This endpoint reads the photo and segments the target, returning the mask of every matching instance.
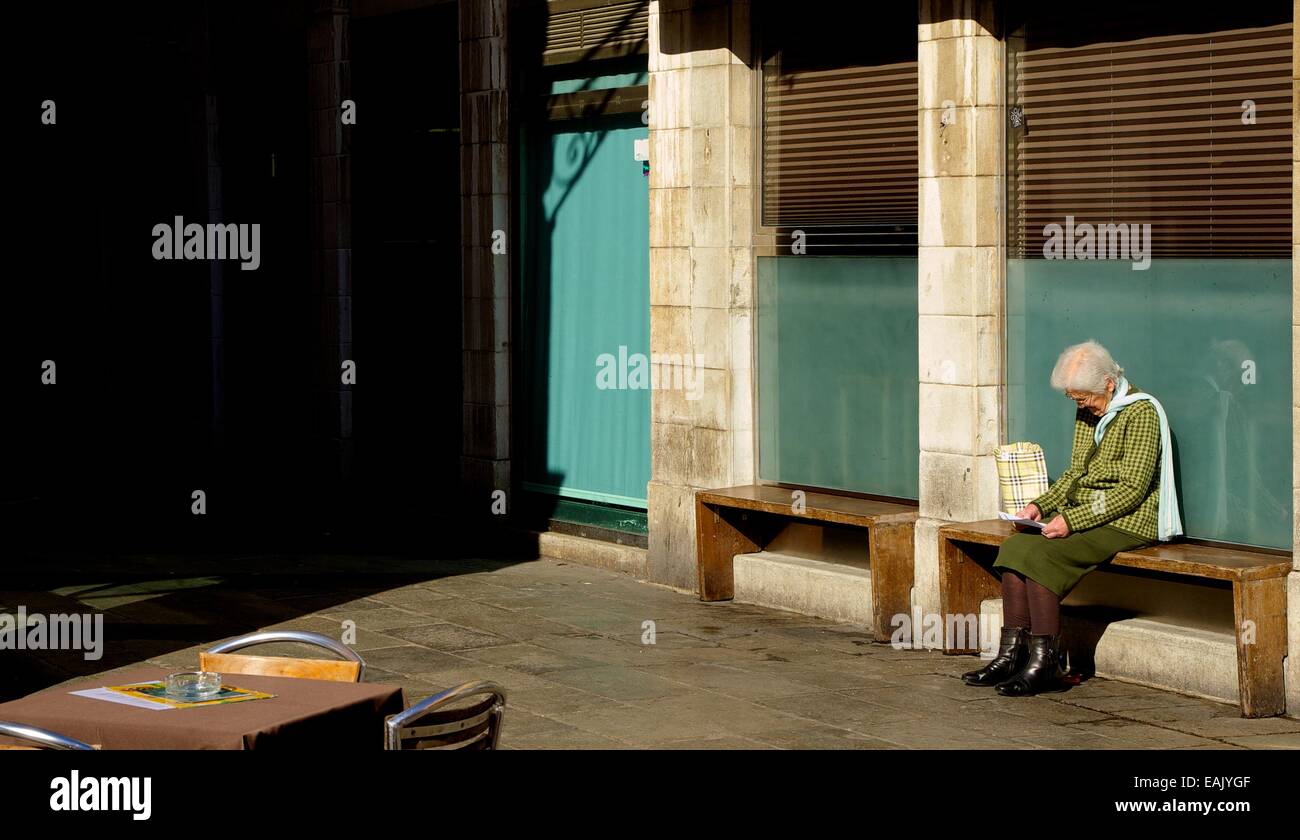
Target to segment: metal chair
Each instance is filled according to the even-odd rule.
[[[17,739],[31,744],[35,744],[37,749],[62,750],[93,750],[97,748],[83,742],[42,728],[16,723],[0,721],[0,735]],[[31,749],[31,747],[15,747],[0,745],[0,749]]]
[[[385,750],[430,749],[450,750],[455,749],[492,750],[497,749],[506,700],[505,690],[494,682],[481,681],[459,685],[432,696],[397,714],[385,718]],[[445,708],[453,702],[487,694],[484,699],[465,707]]]
[[[200,670],[224,673],[292,677],[347,682],[361,682],[364,676],[365,664],[361,656],[346,645],[327,636],[313,632],[285,630],[258,632],[218,644],[198,657]],[[297,642],[324,648],[342,657],[346,661],[239,655],[232,652],[256,645],[281,642]]]

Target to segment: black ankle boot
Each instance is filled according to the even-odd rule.
[[[963,674],[962,679],[966,684],[976,686],[994,686],[1010,678],[1024,666],[1028,655],[1028,634],[1024,627],[1002,627],[998,655],[983,668]]]
[[[996,690],[1000,695],[1017,697],[1064,690],[1068,687],[1064,681],[1066,675],[1061,665],[1061,657],[1058,647],[1059,636],[1029,634],[1028,639],[1028,656],[1024,666],[1006,681],[997,685]]]

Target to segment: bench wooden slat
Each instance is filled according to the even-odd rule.
[[[1233,581],[1256,580],[1287,576],[1292,566],[1290,558],[1273,555],[1190,544],[1173,543],[1132,551],[1122,552],[1116,556],[1114,563],[1122,566]]]
[[[1110,565],[1229,581],[1258,580],[1286,576],[1292,570],[1290,557],[1246,550],[1181,543],[1172,543],[1118,553]],[[1000,520],[986,520],[945,526],[940,529],[942,536],[954,541],[996,546],[1017,530],[1010,523]]]
[[[916,519],[917,507],[904,504],[812,492],[805,493],[805,510],[797,514],[792,511],[792,489],[767,485],[744,485],[697,492],[697,500],[707,505],[772,513],[801,519],[863,527],[869,527],[877,522],[889,522],[898,517]]]
[[[1283,666],[1286,640],[1286,578],[1291,569],[1291,556],[1266,552],[1182,543],[1169,543],[1117,554],[1111,564],[1183,576],[1222,580],[1232,584],[1240,703],[1243,717],[1266,717],[1286,712]],[[995,573],[960,546],[964,543],[997,546],[1017,530],[1002,519],[945,525],[938,529],[941,607],[945,615],[978,613],[982,601],[1001,595]],[[974,653],[978,650],[957,640],[944,639],[945,653]]]
[[[747,485],[695,492],[697,568],[700,598],[705,601],[728,600],[734,596],[734,556],[763,550],[789,520],[851,526],[866,529],[872,574],[873,634],[878,641],[888,641],[893,633],[892,616],[910,613],[910,592],[913,585],[914,524],[919,515],[916,506],[806,491],[802,510],[794,512],[792,489],[765,485]]]
[[[1017,532],[1011,523],[995,519],[940,526],[940,534],[955,541],[998,546],[1009,536]]]

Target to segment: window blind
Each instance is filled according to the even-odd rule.
[[[545,45],[542,64],[547,65],[614,57],[648,52],[648,0],[635,0],[631,2],[611,2],[607,0],[553,0],[545,6]]]
[[[1134,225],[1151,224],[1150,251],[1152,257],[1288,257],[1291,253],[1292,23],[1134,37],[1108,32],[1109,39],[1080,44],[1062,43],[1068,35],[1030,25],[1021,48],[1010,55],[1012,113],[1008,133],[1008,247],[1010,257],[1041,258],[1049,224]]]
[[[758,7],[761,58],[760,207],[761,238],[772,235],[784,247],[789,233],[800,228],[807,233],[808,253],[839,254],[914,253],[917,239],[918,117],[917,13],[914,4],[886,4],[873,9],[872,25],[865,30],[844,22],[841,4],[805,0],[798,13],[777,7]]]
[[[918,142],[917,63],[913,61],[882,65],[769,72],[763,77],[763,222],[771,226],[819,225],[916,225],[917,215]]]

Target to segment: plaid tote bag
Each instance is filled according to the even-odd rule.
[[[1049,483],[1044,453],[1038,443],[1018,442],[995,447],[994,452],[998,474],[1002,510],[1008,514],[1014,514],[1036,498],[1048,491]]]

